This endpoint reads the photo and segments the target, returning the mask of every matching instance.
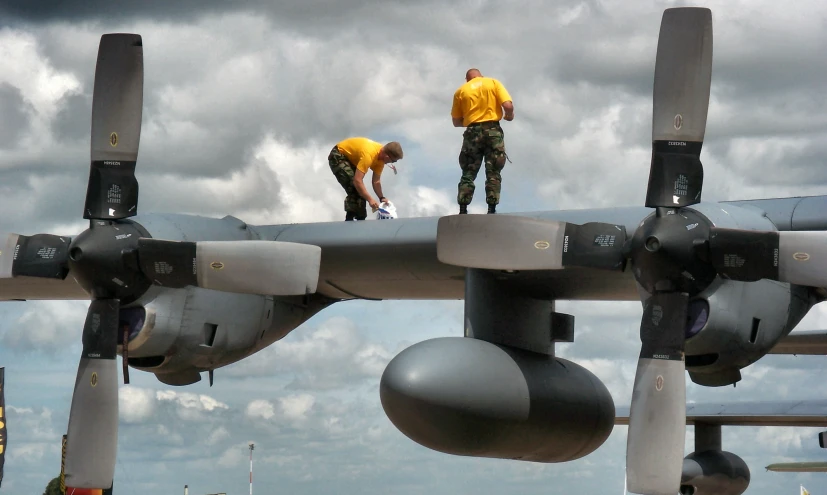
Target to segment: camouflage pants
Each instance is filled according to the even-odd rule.
[[[328,157],[329,165],[338,182],[344,189],[347,195],[344,201],[344,210],[348,213],[353,213],[356,220],[364,220],[367,216],[366,201],[358,193],[353,183],[355,168],[337,146],[334,146]]]
[[[457,201],[459,205],[467,205],[471,203],[475,189],[474,182],[480,169],[482,160],[484,160],[486,177],[485,187],[487,204],[496,206],[499,202],[501,189],[501,172],[504,167],[506,159],[503,130],[498,122],[484,122],[468,126],[463,135],[463,143],[459,158],[459,163],[462,170],[462,174],[458,187]]]

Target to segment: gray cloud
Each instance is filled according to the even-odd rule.
[[[17,143],[18,138],[26,131],[29,126],[30,120],[29,113],[31,110],[26,104],[19,89],[7,83],[2,83],[0,86],[0,115],[2,115],[0,122],[0,149],[14,148]]]

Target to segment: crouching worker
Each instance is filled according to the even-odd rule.
[[[380,203],[389,201],[383,194],[381,182],[381,175],[385,165],[388,164],[396,174],[396,169],[392,164],[403,158],[403,152],[401,146],[398,142],[390,142],[384,145],[363,137],[354,137],[343,140],[333,147],[328,157],[329,165],[333,173],[347,194],[343,204],[346,212],[346,221],[365,220],[367,216],[366,204],[371,206],[372,211],[377,211]],[[363,182],[369,168],[372,172],[371,182],[378,201],[371,196]]]

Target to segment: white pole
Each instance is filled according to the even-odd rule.
[[[249,481],[250,485],[250,489],[249,494],[252,495],[253,493],[253,465],[252,456],[254,448],[254,443],[250,443],[249,445],[250,455],[250,479]]]

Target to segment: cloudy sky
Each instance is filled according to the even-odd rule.
[[[643,203],[649,167],[652,75],[662,9],[680,4],[647,0],[459,1],[361,0],[246,1],[0,0],[0,207],[0,232],[75,234],[84,228],[81,213],[87,180],[92,81],[99,35],[110,32],[139,32],[144,39],[145,99],[138,173],[141,212],[181,212],[219,217],[229,213],[257,225],[341,220],[343,196],[325,161],[335,142],[352,134],[402,142],[405,152],[398,176],[385,176],[384,189],[404,218],[454,213],[461,130],[450,126],[451,95],[472,65],[505,83],[515,101],[516,119],[504,125],[510,162],[505,169],[501,212],[637,205]],[[236,495],[248,493],[247,443],[255,442],[255,493],[533,494],[618,493],[622,489],[626,428],[618,426],[604,446],[579,461],[557,465],[453,457],[430,451],[408,440],[392,426],[379,405],[378,382],[385,365],[401,348],[429,338],[461,334],[462,302],[347,302],[326,310],[281,341],[248,360],[216,371],[216,386],[167,387],[148,374],[132,371],[132,385],[123,387],[116,494],[175,493],[188,483],[192,495],[220,492]],[[704,153],[706,201],[827,194],[827,28],[827,3],[729,0],[698,3],[712,7],[715,38],[712,94]],[[0,365],[6,366],[9,443],[3,487],[9,493],[39,493],[60,468],[60,435],[65,431],[86,302],[31,302],[0,304]],[[618,405],[629,401],[638,349],[639,303],[559,303],[559,310],[577,315],[577,343],[559,346],[559,354],[583,364],[606,382]],[[749,495],[796,493],[801,482],[815,495],[827,495],[827,475],[767,474],[762,466],[779,461],[824,459],[813,429],[725,428],[724,447],[746,459],[754,476]],[[825,357],[772,356],[747,369],[737,389],[688,388],[694,401],[825,398]],[[817,306],[798,328],[827,328],[827,310]],[[471,212],[485,211],[480,194]]]

